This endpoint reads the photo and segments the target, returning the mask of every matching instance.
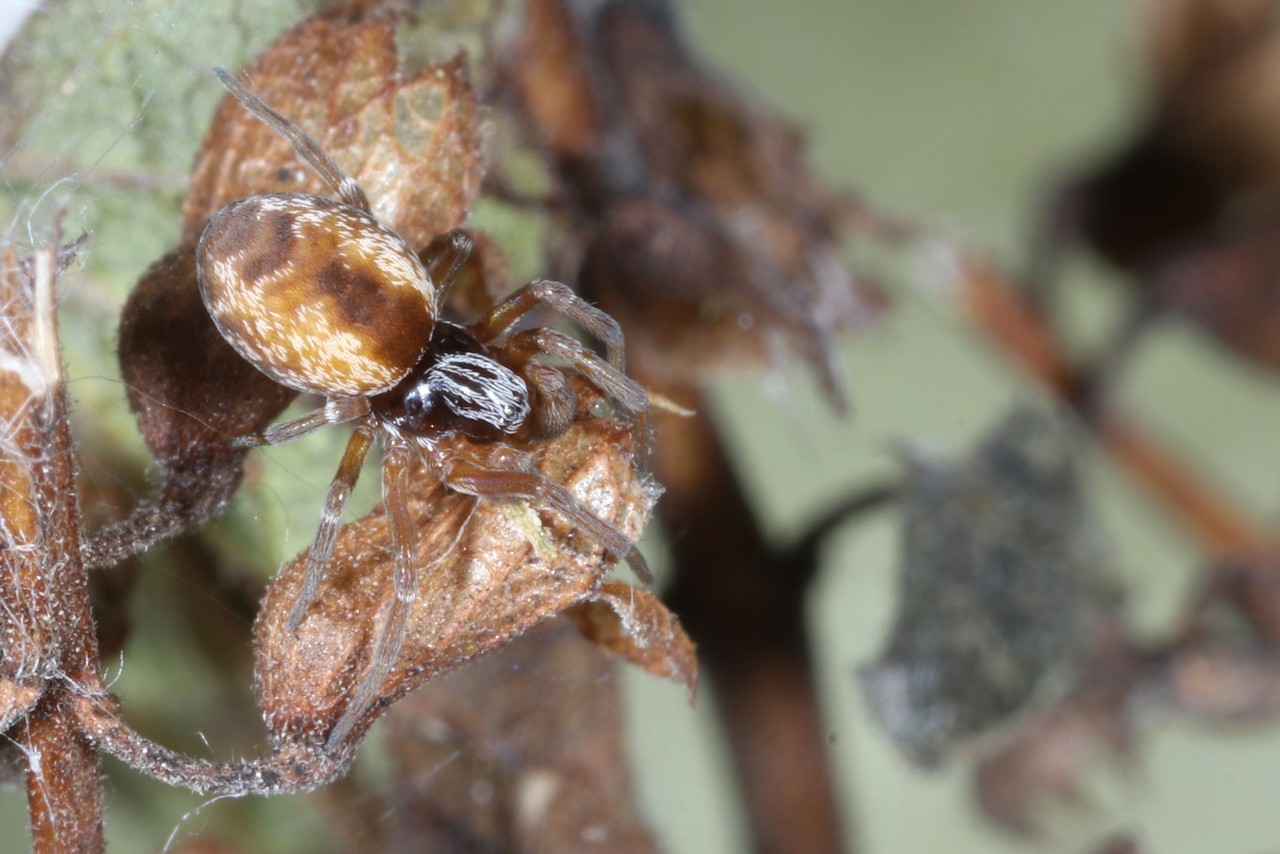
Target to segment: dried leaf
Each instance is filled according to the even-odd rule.
[[[1162,4],[1148,20],[1156,35],[1151,46],[1159,52],[1152,57],[1160,87],[1157,91],[1158,109],[1171,140],[1228,181],[1235,180],[1237,191],[1263,190],[1273,199],[1280,190],[1280,133],[1276,129],[1280,91],[1280,19],[1272,3],[1255,0],[1179,0]],[[1175,29],[1181,32],[1176,49],[1170,37]]]
[[[1280,200],[1280,18],[1269,0],[1143,0],[1147,57],[1154,82],[1148,120],[1126,147],[1061,193],[1056,203],[1058,237],[1079,235],[1104,257],[1124,270],[1143,276],[1168,254],[1211,239],[1218,229],[1274,212]]]
[[[539,0],[528,5],[525,28],[510,51],[510,84],[536,134],[558,159],[566,190],[583,211],[576,240],[586,247],[579,285],[627,328],[631,348],[643,374],[684,383],[727,367],[776,367],[793,353],[815,370],[835,403],[843,404],[842,374],[832,346],[835,332],[870,316],[879,300],[868,284],[848,273],[837,248],[845,219],[844,201],[820,186],[810,175],[800,135],[702,67],[686,48],[666,4],[614,4],[578,6],[558,0]]]
[[[207,460],[229,458],[238,464],[245,451],[230,449],[230,439],[264,428],[296,397],[296,392],[278,385],[242,358],[222,337],[205,309],[198,289],[193,248],[177,249],[151,266],[139,281],[124,307],[119,333],[119,350],[126,391],[144,439],[158,462],[165,468],[195,469]]]
[[[823,376],[830,393],[843,395],[829,322],[842,316],[792,285],[774,261],[759,245],[740,239],[725,229],[724,222],[693,205],[676,205],[661,201],[618,201],[586,250],[580,275],[583,289],[627,329],[630,349],[642,375],[655,378],[666,386],[683,384],[709,374],[746,369],[764,370],[782,365],[794,351]]]
[[[1162,90],[1169,91],[1181,85],[1194,85],[1195,80],[1212,71],[1214,66],[1239,54],[1242,48],[1258,40],[1276,19],[1276,7],[1270,0],[1139,0],[1141,34],[1150,71]]]
[[[697,660],[693,643],[681,627],[675,615],[652,593],[630,585],[610,583],[602,585],[590,599],[569,611],[587,637],[602,648],[640,667],[655,676],[670,679],[684,686],[692,703],[697,685]]]
[[[421,469],[412,481],[411,513],[418,537],[418,588],[404,649],[380,693],[380,706],[391,702],[427,680],[501,644],[547,618],[594,595],[611,560],[594,541],[578,535],[553,513],[539,513],[521,502],[482,501],[444,489],[429,472]],[[258,694],[271,732],[278,738],[322,740],[344,710],[354,685],[363,673],[390,595],[393,567],[388,520],[379,506],[368,516],[343,528],[316,603],[294,635],[287,631],[286,622],[305,568],[305,554],[282,569],[271,585],[255,626]],[[631,466],[632,429],[614,420],[584,417],[566,433],[536,450],[534,459],[540,472],[567,486],[584,506],[634,539],[640,535],[656,497],[656,489]],[[380,711],[378,707],[352,733],[358,737]]]
[[[912,761],[928,767],[939,763],[959,747],[1019,719],[1068,691],[1098,615],[1112,594],[1101,581],[1104,561],[1099,534],[1081,482],[1069,433],[1046,412],[1029,408],[1016,411],[967,459],[954,463],[922,458],[915,460],[906,491],[899,611],[888,644],[877,662],[861,672],[867,699],[880,722]]]
[[[365,190],[380,221],[418,248],[461,223],[478,192],[483,171],[480,127],[465,56],[460,54],[406,78],[401,76],[395,38],[399,16],[341,7],[311,18],[277,40],[245,74],[254,90],[266,103],[310,134]],[[191,190],[184,209],[183,243],[194,243],[210,215],[235,199],[270,192],[300,192],[331,195],[331,191],[297,156],[292,145],[227,96],[220,103],[194,169]]]
[[[392,828],[384,850],[413,851],[457,850],[650,852],[658,849],[637,812],[629,784],[618,685],[613,666],[564,619],[549,621],[467,667],[444,676],[409,697],[388,716],[387,733],[396,770],[396,797],[383,821]]]
[[[597,154],[603,130],[603,110],[591,88],[592,60],[570,6],[560,0],[530,0],[525,4],[525,24],[510,52],[511,71],[500,78],[515,89],[523,110],[550,150],[565,158],[589,158]]]

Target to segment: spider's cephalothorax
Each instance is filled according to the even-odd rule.
[[[436,325],[431,342],[415,368],[391,390],[371,398],[372,410],[386,428],[406,435],[429,439],[459,432],[475,440],[494,440],[515,434],[524,426],[530,415],[529,389],[524,379],[501,363],[465,328],[448,322],[441,322]]]
[[[306,616],[333,551],[343,507],[376,436],[384,437],[383,494],[395,550],[394,588],[367,669],[327,741],[330,749],[341,745],[376,699],[399,654],[416,589],[415,534],[409,513],[407,477],[414,454],[426,451],[429,467],[448,489],[484,498],[515,499],[559,514],[648,581],[646,562],[627,536],[580,505],[567,488],[526,465],[526,454],[481,454],[467,449],[500,442],[519,450],[567,431],[575,416],[575,394],[558,361],[584,377],[634,419],[638,436],[635,464],[646,468],[649,436],[648,395],[624,375],[623,338],[617,323],[558,282],[536,281],[519,289],[467,326],[439,320],[437,286],[446,287],[471,249],[468,237],[454,232],[442,282],[434,283],[425,266],[399,236],[376,219],[362,190],[308,135],[274,111],[226,71],[215,71],[234,99],[292,144],[341,199],[290,193],[265,194],[234,202],[210,217],[197,246],[197,275],[203,300],[221,334],[248,361],[285,386],[326,396],[324,408],[235,441],[242,446],[281,443],[330,423],[351,422],[355,427],[329,492],[288,626],[292,632]],[[547,328],[516,330],[519,320],[540,304],[558,310],[605,344],[605,360],[567,336]],[[443,445],[454,434],[470,441]]]

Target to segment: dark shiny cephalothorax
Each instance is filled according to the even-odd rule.
[[[517,432],[530,414],[529,390],[524,380],[492,357],[487,349],[465,328],[449,322],[437,321],[431,341],[415,368],[394,388],[371,399],[372,411],[388,428],[414,437],[437,437],[460,432],[475,440],[496,440]]]

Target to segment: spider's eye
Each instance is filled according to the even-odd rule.
[[[518,430],[530,413],[528,389],[524,381],[512,371],[489,357],[474,353],[461,353],[443,356],[427,373],[426,384],[430,397],[445,406],[460,419],[479,423],[508,434]]]

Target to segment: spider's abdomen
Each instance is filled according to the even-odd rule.
[[[326,197],[285,193],[256,196],[235,202],[217,212],[207,223],[197,246],[197,272],[202,298],[220,333],[242,356],[279,383],[299,390],[325,395],[369,395],[390,389],[413,369],[430,340],[436,312],[434,290],[424,266],[403,240],[367,213]]]

